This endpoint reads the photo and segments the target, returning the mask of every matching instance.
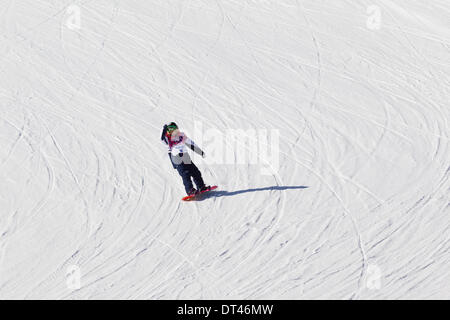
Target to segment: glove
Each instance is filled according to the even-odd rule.
[[[164,141],[165,139],[165,138],[167,131],[167,125],[164,125],[163,130],[161,136],[161,140]]]

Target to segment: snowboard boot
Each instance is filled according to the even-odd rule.
[[[202,187],[199,191],[199,192],[203,192],[207,191],[212,187],[210,186],[206,186]]]
[[[199,192],[194,188],[192,188],[187,194],[188,196],[192,196],[197,194]]]

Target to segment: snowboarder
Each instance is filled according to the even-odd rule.
[[[210,187],[205,185],[201,172],[192,161],[188,153],[187,152],[188,148],[205,158],[205,154],[197,145],[182,132],[181,133],[176,123],[172,122],[169,124],[164,125],[161,137],[161,139],[168,147],[168,151],[169,157],[173,166],[178,172],[182,178],[185,189],[188,196],[192,196],[198,193],[208,190]],[[197,188],[196,190],[193,185],[192,178],[194,181]]]

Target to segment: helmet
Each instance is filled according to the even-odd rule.
[[[166,130],[166,136],[171,136],[174,131],[179,129],[178,128],[178,127],[176,123],[174,122],[173,122],[169,123],[169,124],[165,126]]]
[[[174,131],[178,129],[178,127],[176,123],[175,122],[171,122],[171,123],[167,125],[167,132],[170,134]]]

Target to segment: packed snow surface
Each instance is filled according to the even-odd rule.
[[[347,299],[450,299],[450,2],[446,0],[322,0],[245,0],[187,0],[183,1],[115,0],[0,0],[0,298],[5,299]],[[218,190],[199,202],[180,202],[185,193],[179,175],[172,167],[160,138],[163,124],[173,121],[205,151],[207,158],[194,158],[207,183],[220,185]],[[233,151],[222,158],[221,148]],[[257,133],[247,140],[246,133]]]

